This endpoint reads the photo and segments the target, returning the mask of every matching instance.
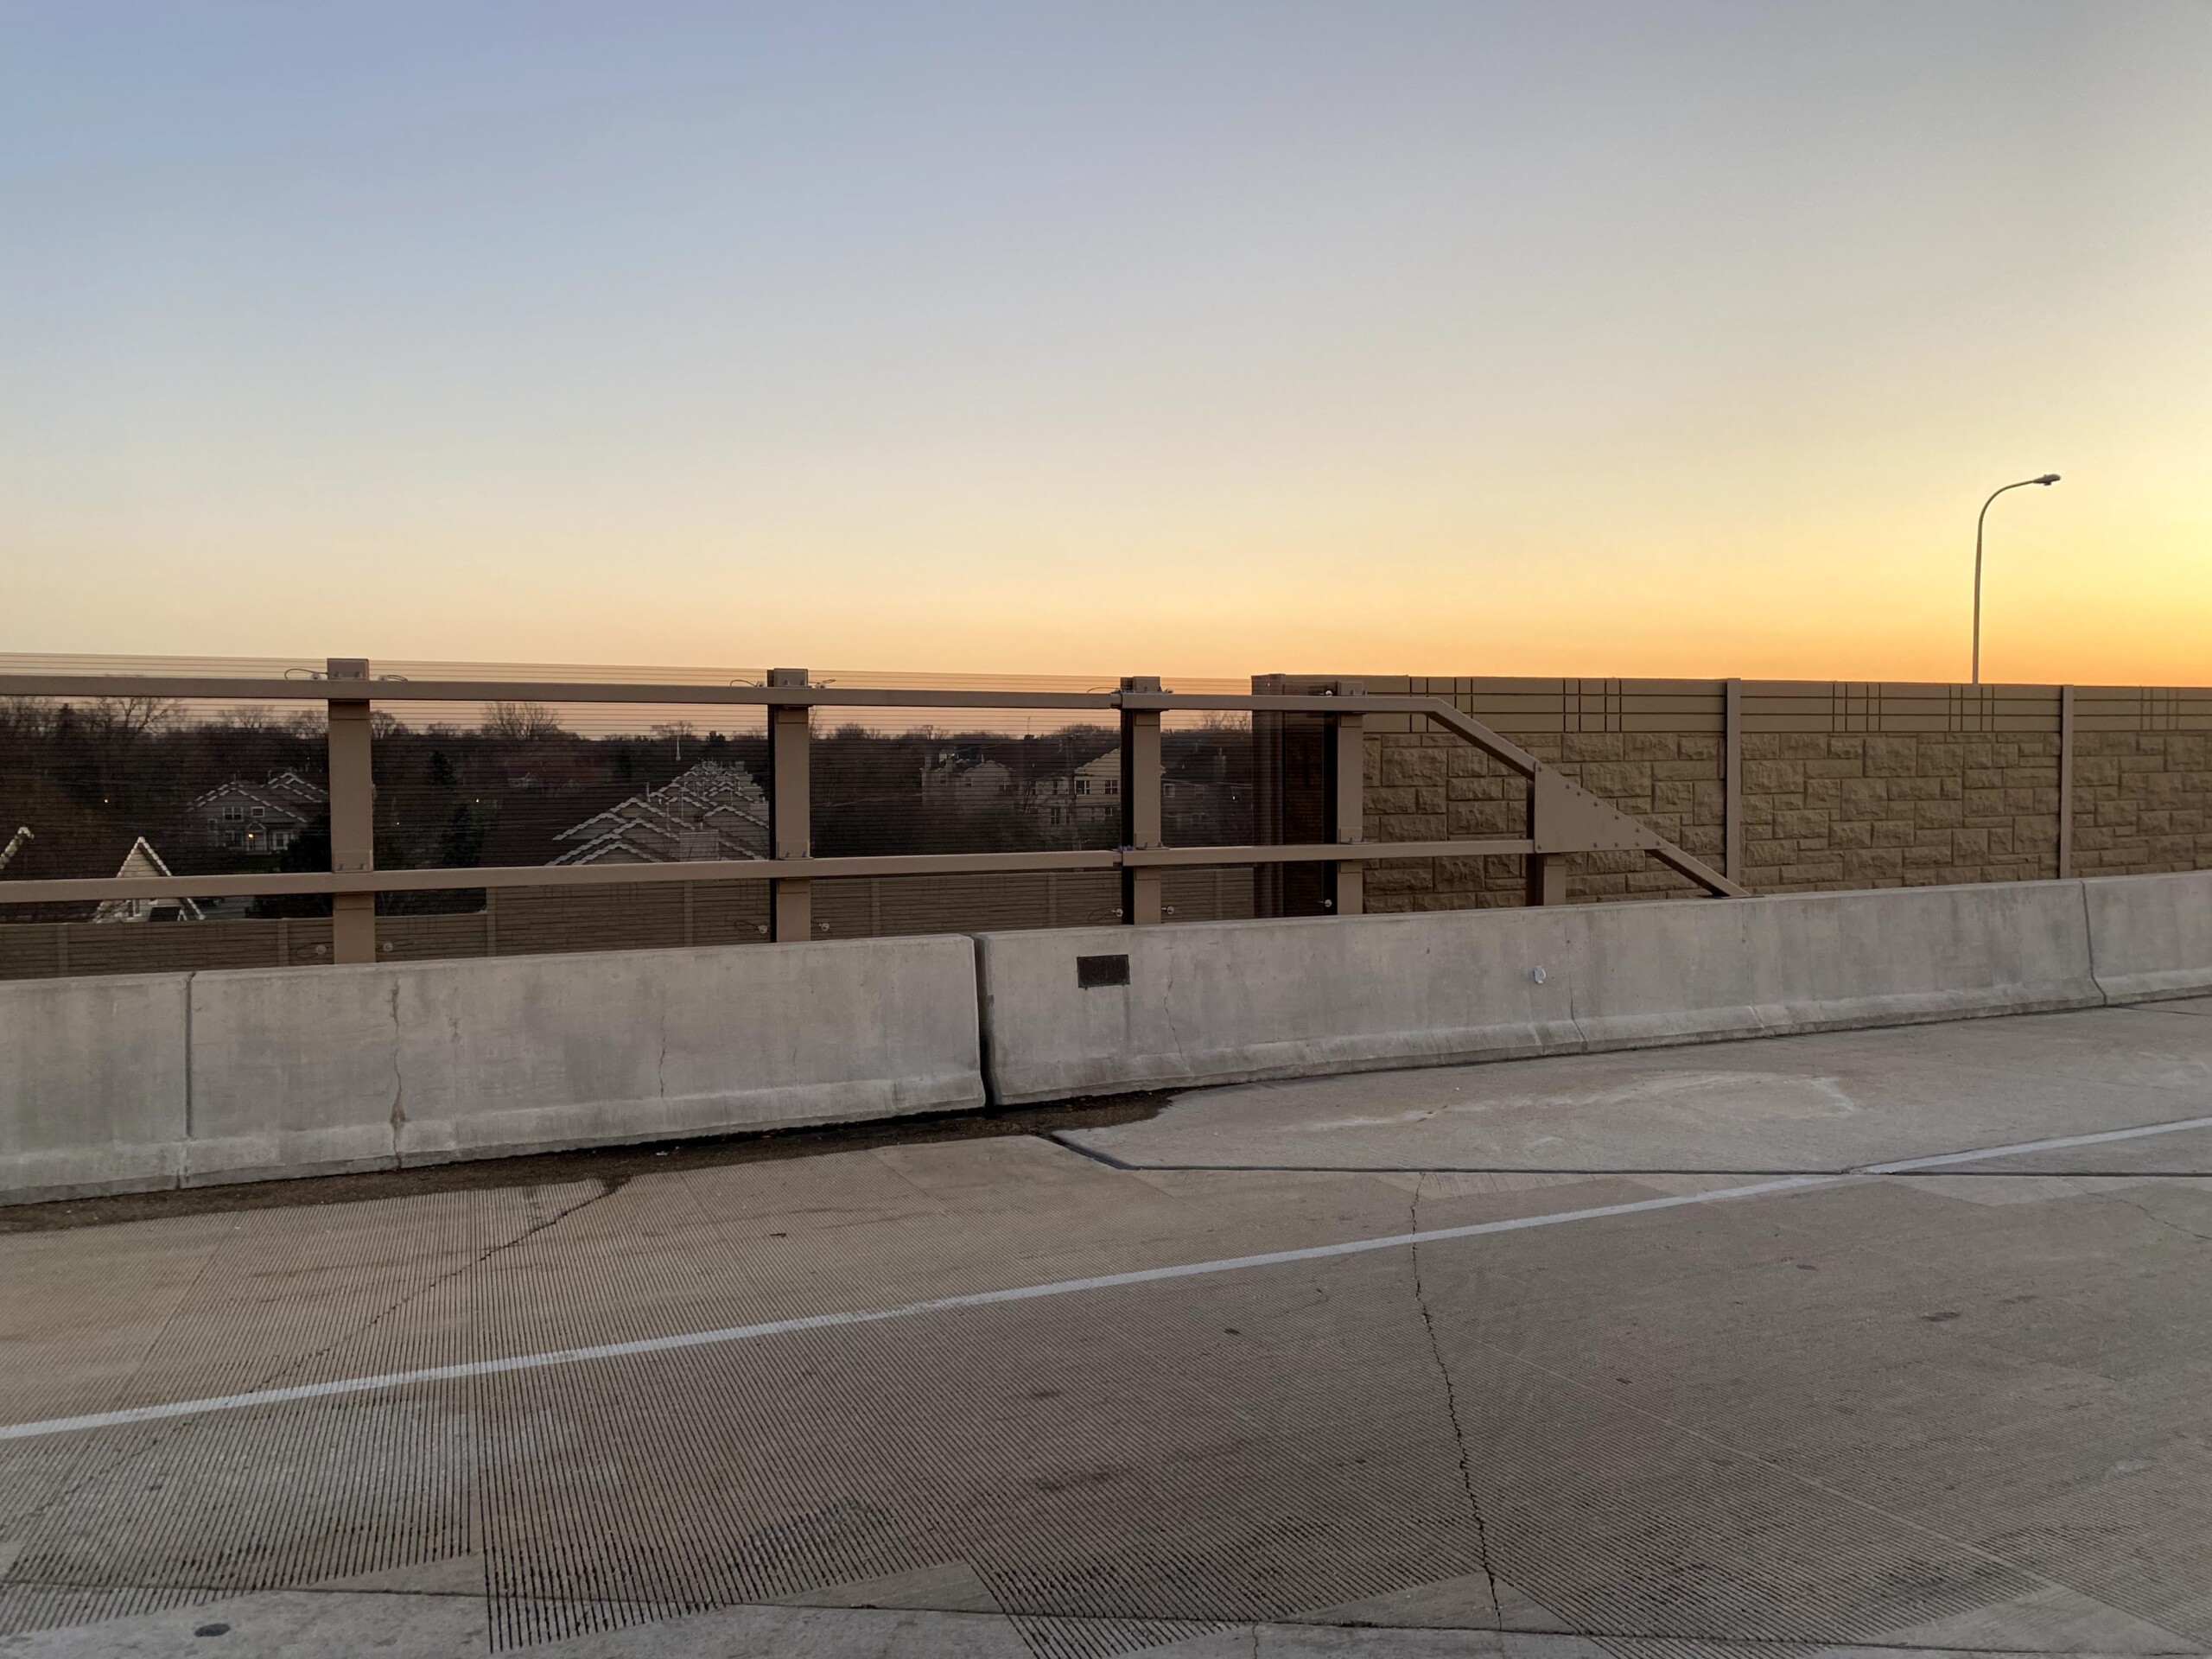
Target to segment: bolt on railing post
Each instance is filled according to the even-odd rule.
[[[1163,846],[1161,716],[1158,710],[1121,709],[1121,839],[1124,849],[1156,849]],[[1128,925],[1154,925],[1163,920],[1164,871],[1158,867],[1123,867],[1122,873],[1122,920]],[[1163,688],[1158,677],[1124,677],[1119,683],[1122,692],[1159,692]]]
[[[1341,845],[1363,841],[1363,716],[1355,714],[1330,715],[1326,742],[1326,794],[1331,810],[1330,841]],[[1325,865],[1325,903],[1332,914],[1348,916],[1363,914],[1363,863],[1352,861],[1335,861]],[[1336,696],[1364,696],[1364,682],[1338,681],[1333,689]]]
[[[811,856],[810,745],[811,710],[806,706],[770,705],[768,712],[771,857],[779,860]],[[779,880],[770,882],[771,939],[776,942],[803,942],[813,937],[810,880]],[[771,687],[805,687],[808,683],[804,668],[770,669],[766,683]]]
[[[374,810],[373,752],[370,702],[365,695],[370,677],[367,659],[329,658],[327,664],[327,681],[334,689],[327,702],[327,752],[331,871],[334,874],[366,872],[374,869]],[[336,963],[372,963],[378,958],[374,893],[341,892],[333,895],[331,960]]]

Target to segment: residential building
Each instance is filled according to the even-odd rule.
[[[1121,751],[1117,747],[1073,768],[1037,779],[1031,791],[1030,810],[1037,827],[1049,837],[1056,829],[1065,835],[1070,827],[1091,831],[1119,827],[1122,810]],[[1239,800],[1221,767],[1201,766],[1192,774],[1162,778],[1162,822],[1164,836],[1170,845],[1201,845],[1218,842]]]
[[[321,814],[327,792],[291,772],[281,772],[261,785],[234,779],[196,798],[188,809],[201,844],[248,853],[282,852]]]
[[[95,923],[137,923],[169,921],[200,921],[206,919],[200,908],[190,897],[113,899],[99,902],[91,918]],[[143,836],[137,837],[117,872],[117,879],[168,878],[173,874]]]
[[[270,792],[303,808],[312,809],[326,804],[328,791],[293,771],[284,770],[271,775],[263,787]]]
[[[550,861],[556,866],[766,858],[771,848],[768,803],[745,766],[702,760],[668,784],[635,795],[558,834],[553,839],[577,844]]]
[[[979,745],[957,745],[943,748],[921,772],[921,791],[925,803],[961,810],[980,810],[1011,799],[1015,793],[1015,779],[1012,770],[1001,763],[985,758]]]
[[[1032,785],[1029,810],[1037,826],[1049,836],[1052,830],[1118,824],[1121,810],[1121,750],[1118,746],[1085,762],[1039,777]]]

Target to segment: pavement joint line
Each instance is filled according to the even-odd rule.
[[[1048,1137],[1069,1150],[1127,1173],[1450,1173],[1605,1177],[1673,1176],[1757,1177],[1904,1174],[2002,1157],[2132,1140],[2212,1128],[2212,1116],[1880,1163],[1815,1170],[1663,1167],[1592,1167],[1503,1166],[1297,1164],[1173,1164],[1128,1162],[1116,1154],[1070,1139],[1067,1132],[1054,1132]],[[1959,1173],[2060,1179],[2114,1175],[2196,1179],[2207,1172],[2031,1171],[1962,1171]]]
[[[2134,1139],[2212,1127],[2211,1116],[1866,1166],[1844,1172],[1795,1174],[1740,1186],[1269,1252],[931,1299],[887,1308],[817,1314],[729,1327],[126,1408],[84,1415],[0,1425],[0,1441],[24,1440],[405,1387],[639,1356],[1150,1283],[1361,1254],[1831,1185],[1866,1176],[1901,1173],[1999,1156]]]
[[[1854,1173],[1866,1174],[1904,1173],[1961,1163],[2051,1150],[2060,1150],[2212,1128],[2212,1116],[2161,1123],[1858,1166]]]
[[[1842,1176],[1880,1173],[1910,1174],[1912,1171],[1878,1171],[1860,1167],[1821,1169],[1685,1167],[1681,1166],[1556,1166],[1423,1164],[1131,1164],[1116,1161],[1110,1166],[1130,1173],[1193,1173],[1345,1174],[1465,1174],[1633,1179],[1654,1176],[1734,1179],[1795,1175]],[[2212,1169],[2164,1170],[2082,1169],[1987,1170],[1956,1168],[1946,1171],[1948,1175],[2024,1179],[2099,1179],[2200,1180],[2212,1179]]]

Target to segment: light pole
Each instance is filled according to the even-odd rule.
[[[1983,563],[1983,526],[1990,505],[2002,493],[2031,485],[2050,486],[2060,481],[2060,476],[2053,473],[2006,485],[1992,493],[1983,505],[1977,520],[1973,617],[1972,683],[1978,685],[1980,682],[1980,671],[1982,568]]]

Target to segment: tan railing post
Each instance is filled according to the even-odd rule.
[[[811,710],[806,706],[771,705],[768,713],[772,857],[778,860],[808,858],[811,854],[810,746]],[[777,942],[804,942],[813,937],[810,880],[777,879],[771,883],[771,938]],[[805,687],[808,683],[805,669],[770,669],[766,681],[770,687]]]
[[[1743,681],[1738,677],[1724,681],[1723,746],[1724,791],[1724,848],[1723,874],[1739,884],[1743,880],[1743,780],[1742,724]]]
[[[1563,905],[1566,900],[1566,855],[1560,852],[1534,852],[1529,855],[1529,901],[1533,905]]]
[[[1530,906],[1558,905],[1566,902],[1566,868],[1563,855],[1535,853],[1529,855],[1526,861],[1526,903]]]
[[[326,678],[333,690],[327,703],[327,750],[331,869],[334,874],[365,873],[374,869],[374,794],[371,705],[365,695],[370,677],[367,659],[329,658]],[[339,892],[332,896],[332,962],[339,963],[372,963],[378,958],[374,893]]]
[[[1281,845],[1290,840],[1286,820],[1285,741],[1286,716],[1277,711],[1256,710],[1250,715],[1253,753],[1255,843],[1264,845]],[[1286,913],[1285,866],[1264,863],[1254,868],[1255,916],[1274,918]],[[1254,696],[1287,694],[1290,689],[1287,676],[1278,673],[1252,676],[1250,690]]]
[[[1562,793],[1556,786],[1559,775],[1544,767],[1532,779],[1529,797],[1529,837],[1539,849],[1562,841]],[[1525,864],[1525,903],[1530,906],[1561,904],[1567,900],[1567,865],[1564,853],[1537,850],[1528,855]]]
[[[778,938],[809,937],[811,879],[887,879],[923,875],[1133,870],[1122,910],[1131,923],[1161,918],[1165,869],[1246,865],[1310,872],[1296,888],[1301,914],[1320,910],[1320,874],[1329,866],[1391,859],[1530,857],[1532,897],[1543,903],[1564,897],[1563,857],[1594,852],[1639,851],[1718,896],[1746,897],[1741,886],[1439,696],[1358,695],[1317,703],[1343,683],[1298,678],[1278,693],[1165,695],[1155,680],[1130,679],[1129,690],[1051,692],[809,685],[803,670],[776,671],[772,684],[404,680],[394,676],[371,684],[366,661],[338,660],[329,679],[0,674],[0,695],[324,702],[330,714],[336,867],[329,871],[10,880],[9,896],[22,904],[281,893],[343,896],[342,952],[351,961],[381,952],[368,893],[727,880],[769,883]],[[691,861],[677,874],[658,864],[569,866],[526,864],[416,870],[374,870],[370,709],[372,702],[472,703],[523,698],[550,702],[709,703],[770,710],[769,787],[782,785],[770,817],[771,856]],[[1116,802],[1128,846],[988,853],[813,856],[808,796],[808,712],[816,705],[1113,710],[1122,715],[1127,791],[1109,783],[1104,798]],[[1525,836],[1372,843],[1354,836],[1351,728],[1338,729],[1344,765],[1326,765],[1332,721],[1369,714],[1413,715],[1459,737],[1531,783],[1530,833]],[[1281,785],[1279,816],[1263,801],[1255,845],[1165,846],[1162,714],[1166,709],[1249,711],[1255,718],[1255,764],[1264,765],[1271,745],[1261,741],[1262,717],[1279,717],[1286,743],[1278,766],[1259,773]],[[486,950],[500,944],[487,898]]]
[[[1121,710],[1121,840],[1125,849],[1149,849],[1163,846],[1161,760],[1161,716],[1159,711],[1126,709]],[[1128,925],[1154,925],[1163,920],[1164,872],[1158,867],[1124,867],[1122,872],[1122,920]],[[1125,677],[1119,683],[1122,692],[1159,692],[1163,688],[1158,677]]]
[[[1339,845],[1363,841],[1363,715],[1351,714],[1331,715],[1327,725],[1327,791],[1332,818],[1330,839]],[[1337,916],[1363,914],[1363,863],[1340,860],[1325,865],[1325,905]],[[1339,696],[1364,696],[1363,682],[1338,681],[1333,694]]]
[[[2074,758],[2076,739],[2076,688],[2069,684],[2061,687],[2058,770],[2058,824],[2056,871],[2058,879],[2069,879],[2074,874]]]

